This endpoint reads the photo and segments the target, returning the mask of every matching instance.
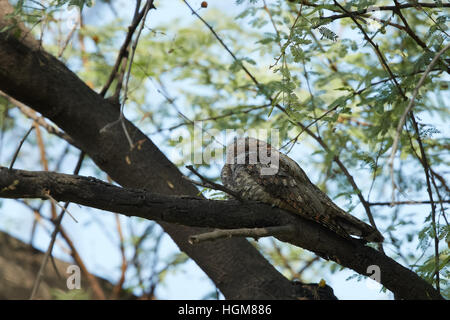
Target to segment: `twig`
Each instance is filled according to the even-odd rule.
[[[444,48],[437,53],[428,66],[425,71],[422,75],[418,83],[413,92],[412,96],[408,105],[401,117],[397,127],[396,133],[392,147],[392,149],[389,161],[390,171],[391,175],[391,179],[393,179],[394,173],[394,162],[395,154],[397,150],[399,140],[403,125],[405,124],[407,115],[411,110],[414,105],[414,102],[421,86],[422,86],[426,78],[431,71],[433,67],[443,53],[450,48],[450,42]]]
[[[290,140],[287,144],[285,144],[282,148],[293,141],[295,141],[294,144],[298,139],[300,135],[308,129],[326,116],[330,113],[334,111],[339,107],[342,105],[340,104],[339,104],[331,108],[325,112],[320,116],[315,119],[310,123],[302,128],[302,130],[297,135],[294,139]]]
[[[74,33],[77,28],[79,23],[81,23],[81,10],[79,10],[79,20],[75,23],[74,24],[67,37],[65,41],[59,51],[57,57],[60,58],[61,58],[69,43],[72,38]]]
[[[45,129],[48,133],[53,134],[65,140],[70,144],[76,146],[75,142],[74,142],[70,136],[51,125],[42,117],[37,115],[35,111],[19,101],[11,97],[4,93],[5,92],[0,91],[0,96],[2,96],[6,99],[11,103],[18,107],[21,112],[27,117],[33,120]]]
[[[106,83],[102,89],[100,93],[101,96],[104,96],[114,80],[115,77],[123,58],[128,54],[127,50],[132,38],[134,32],[143,18],[146,10],[142,10],[139,14],[138,12],[141,1],[138,0],[136,5],[135,12],[132,23],[128,28],[128,32],[126,37],[120,49],[115,63]],[[151,4],[151,8],[154,8],[153,4]]]
[[[55,227],[51,235],[51,240],[49,245],[45,254],[39,270],[36,278],[34,282],[31,294],[29,300],[33,300],[39,288],[40,283],[42,278],[44,274],[44,271],[49,259],[56,240],[57,235],[59,231],[59,227],[58,227],[61,223],[65,210],[60,214],[55,222]]]
[[[54,205],[59,207],[65,212],[77,223],[78,223],[78,220],[68,211],[66,207],[61,205],[47,192],[45,192],[45,197],[47,197]]]
[[[277,35],[278,43],[280,47],[281,49],[282,47],[280,40],[281,42],[281,37],[278,29],[276,25],[270,10],[267,5],[266,1],[264,0],[263,1],[263,8],[267,13],[268,15],[272,25]]]
[[[292,40],[293,31],[301,15],[303,6],[303,2],[300,6],[298,13],[290,29],[291,31],[285,44],[284,43],[283,47],[279,41],[280,51],[281,49],[280,55],[276,58],[275,59],[275,63],[269,67],[269,69],[273,68],[278,63],[281,58],[281,57],[285,55],[283,48],[286,49],[290,44]],[[273,22],[271,14],[270,16],[270,12],[267,8],[267,11],[276,31],[277,31],[278,38],[280,39],[280,37],[276,28],[275,24]]]
[[[39,151],[40,151],[40,155],[42,166],[44,170],[45,171],[49,171],[48,162],[46,154],[45,146],[39,125],[35,122],[34,121],[35,133],[36,139]],[[51,217],[56,220],[57,215],[56,211],[56,207],[55,203],[51,200],[50,212],[51,210]]]
[[[268,250],[274,250],[277,255],[276,259],[280,261],[280,264],[282,264],[284,268],[288,270],[290,274],[288,278],[300,279],[300,274],[295,270],[294,269],[292,265],[292,260],[287,255],[283,253],[280,247],[280,246],[275,238],[271,238],[271,242],[273,249],[268,248],[270,249]]]
[[[316,256],[314,257],[305,263],[305,264],[298,272],[299,276],[300,275],[307,269],[315,262],[319,260],[321,258],[318,256]]]
[[[441,182],[442,186],[446,191],[446,192],[450,194],[450,189],[446,183],[446,181],[444,177],[443,177],[434,170],[431,168],[430,167],[430,171],[434,177],[435,177]]]
[[[185,167],[201,179],[202,183],[197,182],[186,177],[183,177],[191,182],[198,185],[209,188],[222,191],[232,196],[238,200],[243,202],[243,200],[239,194],[229,189],[222,185],[216,183],[204,177],[196,170],[194,168],[191,164]]]
[[[229,112],[219,115],[201,119],[195,120],[196,122],[213,121],[214,121],[235,115],[242,114],[247,114],[253,111],[262,109],[273,106],[269,103],[270,104],[266,104],[259,106],[254,106],[250,108],[242,110]],[[185,126],[191,125],[195,125],[193,121],[189,120],[189,121],[182,122],[167,128],[160,128],[157,130],[149,134],[150,135],[151,135],[165,131],[171,131],[180,127]],[[242,106],[238,106],[239,109]]]
[[[128,64],[128,68],[125,80],[124,95],[120,110],[120,115],[119,119],[131,149],[135,146],[126,128],[123,111],[126,101],[128,98],[128,88],[131,71],[135,54],[140,36],[144,27],[146,18],[149,11],[153,7],[153,0],[148,0],[143,10],[144,11],[143,15],[142,22],[132,46],[132,50],[130,60]]]
[[[120,293],[123,287],[123,285],[125,281],[126,272],[128,267],[128,264],[125,251],[125,243],[121,225],[120,218],[118,214],[115,214],[116,223],[117,227],[117,231],[119,236],[119,246],[121,254],[122,263],[121,266],[121,275],[117,284],[113,287],[111,295],[111,299],[115,299],[119,298]]]
[[[191,11],[193,15],[194,15],[204,23],[204,25],[209,28],[211,32],[224,48],[232,57],[234,61],[239,62],[240,65],[244,72],[248,75],[258,88],[259,89],[261,90],[261,86],[257,80],[243,64],[234,54],[229,48],[223,41],[215,31],[212,26],[201,17],[189,4],[186,0],[182,0],[188,7]]]
[[[398,9],[402,9],[414,7],[440,8],[443,7],[450,7],[450,4],[446,4],[420,3],[409,3],[407,4],[402,4],[398,6],[386,6],[374,7],[378,10],[383,11],[394,11]],[[356,11],[347,12],[343,14],[339,14],[330,16],[321,17],[321,19],[326,20],[331,20],[331,21],[347,17],[362,15],[368,13],[369,8],[365,9],[364,9]]]
[[[156,79],[160,87],[156,89],[158,93],[160,93],[175,110],[179,116],[183,119],[184,119],[186,124],[191,125],[200,130],[219,144],[225,147],[223,143],[216,138],[213,134],[211,134],[201,126],[196,125],[196,121],[191,120],[191,119],[181,112],[180,108],[178,107],[174,98],[171,98],[168,92],[166,87],[160,78]],[[173,127],[177,127],[180,125],[177,125]],[[197,120],[200,121],[204,121],[202,120]]]
[[[49,245],[45,254],[33,286],[31,294],[29,299],[33,300],[39,288],[40,283],[44,273],[45,268],[48,262],[48,260],[52,252],[57,236],[59,232],[63,217],[65,212],[68,212],[71,217],[77,222],[77,221],[67,210],[70,203],[66,202],[62,210],[57,218],[54,222],[55,229],[53,231],[51,235],[51,240]],[[84,158],[84,154],[83,150],[80,154],[79,158],[74,171],[74,174],[78,174],[81,168],[82,162]],[[59,206],[56,200],[47,193],[47,197]]]
[[[411,200],[412,201],[401,201],[391,202],[393,201],[387,202],[369,202],[367,203],[371,206],[385,206],[404,205],[414,205],[431,204],[432,202],[428,200],[419,201],[415,201]],[[450,200],[442,200],[443,203],[450,203]]]
[[[351,12],[348,11],[343,7],[335,0],[334,1],[335,5],[345,12],[350,15],[351,18],[363,34],[363,35],[366,40],[366,41],[370,43],[374,49],[377,56],[380,62],[383,67],[388,73],[392,81],[395,85],[403,98],[406,99],[406,97],[389,66],[384,56],[381,52],[377,44],[376,45],[373,41],[368,35],[364,29]]]
[[[279,226],[260,228],[255,228],[225,229],[217,229],[211,232],[204,233],[196,235],[190,236],[188,240],[190,244],[195,244],[206,241],[212,241],[225,238],[240,237],[251,237],[256,239],[264,237],[286,235],[292,234],[296,232],[295,226],[291,225],[286,225],[284,226]]]
[[[112,96],[108,98],[112,101],[112,102],[120,105],[120,92],[122,88],[123,82],[124,76],[125,78],[126,67],[128,62],[128,58],[124,56],[122,65],[121,65],[119,73],[117,77],[117,82],[115,90]]]
[[[15,162],[22,146],[25,141],[31,132],[34,128],[34,126],[33,124],[21,140],[18,147],[15,152],[11,161],[9,168],[10,170],[12,169]]]
[[[432,16],[433,13],[430,14],[430,13],[419,5],[419,7],[423,12],[435,25],[438,29],[448,37],[450,36],[437,22]]]
[[[124,95],[121,103],[120,110],[120,115],[118,120],[109,125],[114,125],[119,122],[121,125],[127,140],[130,146],[130,150],[134,148],[134,144],[132,139],[129,134],[124,120],[124,115],[123,111],[126,101],[128,98],[128,86],[132,67],[135,54],[140,36],[144,27],[146,18],[148,13],[151,8],[154,8],[153,4],[153,0],[147,0],[143,10],[142,22],[140,19],[141,24],[136,37],[133,43],[131,55],[128,64],[128,68],[125,79]],[[103,131],[110,127],[108,125],[103,128],[99,131]],[[115,94],[118,94],[117,89]],[[121,87],[119,85],[116,89]],[[117,69],[114,71],[117,72]]]
[[[390,79],[392,78],[387,78],[382,80],[370,83],[370,84],[363,88],[356,91],[355,94],[355,95],[359,95],[370,88],[377,85],[385,83],[392,80]],[[418,71],[407,74],[401,75],[396,76],[396,78],[400,78],[413,76],[424,72],[426,70],[418,70]],[[440,69],[434,69],[429,72],[434,71],[443,71]]]
[[[123,110],[127,99],[128,99],[128,86],[135,53],[140,36],[144,27],[146,18],[148,13],[151,8],[154,8],[153,4],[153,0],[147,0],[147,1],[142,12],[142,18],[138,20],[138,24],[141,23],[137,34],[132,46],[132,50],[130,58],[128,63],[128,67],[125,79],[124,95],[121,103],[120,110],[120,115],[118,119],[108,124],[101,129],[100,128],[100,132],[103,132],[107,130],[118,123],[120,123],[124,132],[126,138],[130,146],[130,150],[134,148],[134,144],[132,139],[129,134],[125,123]],[[118,68],[118,67],[114,69],[114,78]],[[102,89],[101,95],[104,94]]]
[[[404,16],[401,11],[401,6],[397,0],[394,0],[395,5],[395,9],[392,11],[399,16],[403,23],[405,27],[405,30],[416,43],[423,48],[423,49],[428,50],[428,49],[425,43],[413,32]]]

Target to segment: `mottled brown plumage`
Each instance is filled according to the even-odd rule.
[[[221,178],[224,185],[231,190],[239,194],[243,199],[259,201],[277,206],[281,208],[317,222],[340,235],[347,238],[353,235],[371,242],[383,242],[383,236],[372,227],[349,214],[334,204],[328,196],[312,183],[297,163],[265,142],[251,138],[236,139],[233,144],[227,147],[227,161],[221,172]]]

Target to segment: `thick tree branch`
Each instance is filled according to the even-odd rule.
[[[160,221],[181,224],[193,227],[204,227],[226,229],[290,226],[294,232],[278,236],[281,240],[309,250],[327,259],[332,260],[365,276],[370,265],[381,267],[381,283],[398,297],[406,299],[443,299],[433,287],[414,273],[388,257],[358,240],[345,239],[316,223],[274,207],[254,201],[242,202],[234,200],[226,201],[208,200],[192,196],[181,196],[154,194],[143,190],[117,187],[94,178],[46,172],[34,172],[18,170],[10,170],[1,166],[0,171],[0,197],[9,198],[45,198],[48,191],[57,201],[68,201],[108,211]]]

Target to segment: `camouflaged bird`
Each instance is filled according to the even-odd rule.
[[[349,214],[334,204],[330,198],[309,180],[307,176],[297,163],[290,158],[263,141],[251,138],[242,138],[236,140],[227,147],[227,159],[221,173],[221,178],[224,186],[240,195],[244,200],[255,200],[270,204],[299,215],[305,218],[315,221],[345,238],[356,236],[369,242],[383,242],[383,236],[374,228]]]

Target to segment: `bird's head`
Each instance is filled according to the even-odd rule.
[[[232,143],[227,146],[226,153],[226,164],[240,164],[251,165],[255,164],[261,165],[261,175],[272,175],[278,173],[280,153],[268,143],[264,141],[249,137],[243,138],[236,138]]]

